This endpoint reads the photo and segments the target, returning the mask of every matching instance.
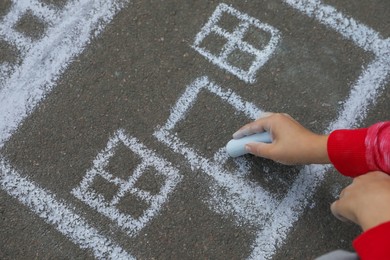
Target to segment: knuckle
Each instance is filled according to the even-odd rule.
[[[281,113],[277,113],[273,115],[274,119],[275,120],[279,120],[277,121],[283,120],[286,116],[286,115]]]

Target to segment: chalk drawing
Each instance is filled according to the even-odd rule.
[[[133,137],[128,137],[123,129],[119,129],[109,141],[105,149],[99,153],[93,162],[92,168],[88,170],[84,178],[78,187],[75,188],[72,192],[76,197],[109,218],[113,221],[130,236],[136,235],[159,211],[162,205],[167,201],[168,197],[172,192],[181,179],[181,177],[176,169],[171,166],[168,162],[158,156],[152,151],[148,149]],[[115,155],[118,144],[123,144],[141,159],[141,163],[135,168],[134,172],[130,173],[128,179],[123,179],[113,175],[112,173],[108,172],[107,167],[111,158]],[[165,178],[158,194],[151,194],[150,192],[137,187],[137,181],[141,178],[143,173],[153,167],[155,173]],[[143,210],[141,215],[137,217],[125,213],[120,211],[117,206],[124,197],[129,193],[149,206]],[[93,190],[92,186],[94,179],[98,176],[103,177],[106,181],[111,183],[118,187],[118,191],[109,202],[104,197]]]
[[[337,119],[330,124],[326,131],[326,133],[338,128],[351,127],[360,120],[364,119],[369,105],[373,103],[388,79],[390,68],[390,55],[389,40],[385,40],[374,30],[339,12],[331,6],[324,5],[319,1],[314,1],[287,0],[286,3],[306,14],[317,19],[321,23],[335,30],[343,36],[365,50],[373,52],[376,56],[373,62],[367,66],[351,88],[350,95],[344,103],[342,110]],[[311,203],[311,197],[324,178],[324,173],[331,167],[328,165],[312,165],[304,167],[286,195],[281,201],[277,201],[269,194],[265,194],[263,189],[256,189],[251,191],[262,193],[264,204],[278,202],[276,207],[265,207],[268,215],[264,225],[260,227],[253,245],[253,250],[249,258],[254,259],[269,259],[283,243],[291,227],[298,219],[304,208]],[[173,108],[165,126],[157,130],[154,134],[156,138],[178,153],[183,154],[193,168],[200,169],[214,178],[219,186],[227,187],[234,192],[242,192],[247,189],[245,181],[232,180],[228,172],[222,168],[226,160],[223,149],[219,150],[212,159],[206,158],[197,151],[181,140],[174,131],[176,124],[184,119],[189,109],[193,106],[200,91],[206,89],[215,94],[241,111],[242,105],[238,106],[233,105],[243,101],[230,91],[225,92],[213,83],[209,81],[207,76],[196,80],[189,86]],[[215,64],[230,71],[237,76],[226,63],[225,57],[215,56],[200,46],[202,42],[211,32],[226,38],[233,36],[217,26],[222,13],[229,9],[230,14],[235,10],[223,4],[216,8],[217,9],[207,23],[196,37],[193,47]],[[245,214],[251,215],[251,213],[241,211],[242,208],[264,206],[260,204],[252,204],[252,200],[245,194],[234,194],[242,200],[233,200],[234,204],[227,207],[227,201],[232,199],[230,194],[224,198],[218,194],[214,194],[213,209],[225,214],[232,210],[241,219],[245,219],[254,224],[256,219],[250,217],[246,219]],[[241,172],[245,173],[248,169],[248,163],[241,160]],[[232,99],[224,99],[224,92],[235,97]],[[243,112],[252,116],[255,109],[249,109],[252,113],[247,110]],[[256,221],[265,221],[262,217]],[[222,50],[230,48],[224,46]],[[242,36],[237,32],[238,38]],[[243,79],[248,82],[252,81]]]
[[[185,91],[175,104],[165,125],[155,131],[154,136],[177,153],[184,155],[192,169],[200,169],[215,180],[217,187],[210,192],[215,192],[210,202],[212,208],[218,212],[235,216],[239,222],[243,222],[255,225],[261,224],[258,219],[267,219],[269,214],[274,210],[275,205],[277,205],[276,200],[271,194],[252,182],[245,178],[248,169],[247,162],[242,158],[238,161],[241,166],[234,173],[225,169],[224,164],[229,156],[227,154],[224,147],[218,150],[212,159],[208,159],[198,151],[185,142],[181,140],[175,132],[175,127],[182,121],[184,121],[192,107],[196,102],[201,91],[206,91],[218,97],[224,102],[232,106],[237,112],[242,114],[250,119],[254,119],[262,112],[254,104],[245,101],[231,90],[222,88],[209,80],[207,77],[200,77],[187,87]],[[221,197],[217,192],[223,190],[225,196]]]
[[[124,0],[95,1],[87,0],[70,1],[62,10],[55,9],[36,0],[15,0],[10,10],[0,23],[0,39],[4,40],[17,47],[20,52],[20,62],[12,66],[6,64],[1,67],[7,71],[0,71],[0,149],[18,126],[20,122],[30,114],[35,107],[53,88],[58,77],[66,68],[75,56],[79,55],[89,41],[91,36],[99,34],[103,28],[128,1]],[[28,10],[48,24],[42,38],[34,41],[17,31],[13,27]]]
[[[63,202],[50,192],[36,184],[34,182],[23,176],[9,165],[4,158],[0,158],[0,187],[10,195],[15,198],[44,220],[47,223],[55,227],[58,231],[78,245],[82,249],[91,249],[95,257],[99,259],[135,259],[121,248],[94,228],[82,217],[74,212],[70,206]]]
[[[91,36],[98,35],[118,11],[125,5],[127,1],[104,0],[93,1],[87,0],[71,1],[61,10],[53,10],[50,6],[35,0],[19,0],[13,2],[10,11],[3,18],[0,23],[0,39],[4,40],[17,47],[20,52],[20,61],[13,65],[2,65],[0,73],[0,149],[19,125],[50,92],[55,87],[55,82],[59,76],[66,68],[74,57],[80,54],[90,40]],[[22,176],[1,158],[0,169],[0,185],[2,189],[15,198],[73,242],[84,249],[91,249],[95,257],[99,259],[134,259],[131,255],[126,252],[103,234],[91,226],[80,216],[71,209],[75,208],[61,201],[50,192],[40,187],[32,181]],[[14,30],[14,26],[27,10],[31,12],[48,25],[42,39],[33,40]]]
[[[358,122],[364,119],[368,110],[369,105],[373,105],[380,94],[383,88],[389,79],[390,67],[390,48],[389,39],[384,39],[376,32],[372,29],[362,24],[351,17],[345,15],[334,8],[319,1],[315,0],[284,0],[285,3],[307,15],[314,18],[320,23],[324,24],[355,44],[367,51],[371,51],[376,57],[362,72],[355,83],[351,87],[351,91],[342,108],[338,116],[328,127],[325,132],[328,133],[334,129],[343,128],[351,128]],[[293,225],[302,213],[304,208],[312,202],[312,196],[325,177],[325,172],[331,167],[327,165],[310,165],[303,169],[285,197],[273,213],[263,230],[259,230],[256,238],[252,245],[253,249],[249,259],[271,259],[277,248],[283,244],[285,239]]]
[[[0,38],[15,46],[20,53],[16,64],[0,64],[0,149],[19,125],[23,121],[54,87],[56,79],[66,69],[72,58],[78,55],[88,43],[93,32],[97,35],[127,1],[102,0],[96,1],[81,0],[69,2],[60,12],[36,0],[15,0],[9,12],[0,22]],[[283,243],[292,226],[299,218],[305,208],[312,203],[311,197],[323,180],[324,174],[330,167],[329,165],[312,165],[304,167],[283,199],[276,199],[262,188],[248,181],[246,174],[251,163],[241,158],[236,158],[237,170],[232,172],[224,168],[228,158],[224,148],[219,149],[212,158],[207,158],[178,137],[175,128],[179,122],[183,121],[196,101],[200,91],[206,91],[216,96],[250,119],[254,119],[261,111],[254,104],[244,101],[232,91],[221,87],[211,81],[206,77],[200,77],[188,86],[173,108],[166,124],[155,131],[154,136],[177,153],[183,154],[193,169],[199,169],[214,179],[216,188],[225,188],[226,195],[219,194],[217,189],[213,189],[213,198],[209,202],[212,209],[223,214],[234,214],[238,221],[248,223],[258,228],[256,238],[253,242],[250,259],[270,259]],[[270,58],[281,38],[278,30],[232,8],[222,3],[217,8],[207,23],[196,37],[192,47],[216,65],[228,71],[248,83],[255,83],[255,73]],[[390,65],[390,40],[384,38],[374,30],[318,0],[284,0],[285,4],[314,19],[340,34],[366,51],[374,53],[375,58],[362,72],[354,84],[338,116],[328,127],[326,132],[343,127],[347,128],[364,119],[370,104],[374,104],[389,77]],[[91,226],[79,215],[72,210],[72,206],[61,201],[48,191],[22,175],[10,166],[4,158],[0,157],[0,186],[8,194],[17,199],[45,221],[82,248],[91,249],[96,258],[132,259],[133,257],[96,229]],[[27,9],[48,25],[41,39],[34,40],[15,30],[14,26]],[[151,215],[156,214],[159,206],[164,203],[176,184],[181,180],[173,169],[173,177],[166,172],[162,175],[172,178],[170,184],[163,187],[158,199],[140,190],[132,190],[150,202],[156,199],[157,203]],[[270,42],[260,51],[241,39],[251,25],[270,35]],[[88,198],[87,190],[88,184],[93,178],[93,172],[106,162],[113,150],[106,148],[94,162],[96,167],[88,172],[80,186],[72,192],[81,198]],[[260,63],[252,63],[247,70],[229,64],[229,52],[240,51],[256,57]],[[126,141],[136,154],[149,151],[135,139],[127,136],[120,129],[106,147],[115,147],[115,140]],[[218,55],[209,51],[205,40],[211,34],[224,38],[229,44],[223,46]],[[238,19],[239,23],[231,33],[221,27],[220,19],[226,14]],[[109,173],[95,172],[122,187],[123,193],[131,190],[131,184],[125,185],[126,180],[114,178]],[[97,210],[110,209],[117,201],[106,202],[101,199]],[[162,159],[155,168],[160,170],[172,167]],[[141,162],[135,175],[142,174]],[[152,152],[151,157],[159,158]],[[121,193],[116,196],[117,200],[121,197]],[[137,224],[142,227],[142,221]]]
[[[243,13],[225,4],[219,4],[209,20],[202,29],[196,36],[194,43],[192,47],[214,64],[228,71],[247,83],[254,83],[256,80],[255,76],[257,72],[269,59],[273,53],[280,39],[280,32],[275,28]],[[256,35],[265,34],[269,35],[268,44],[254,43],[245,41],[245,36],[247,36],[250,28],[256,28],[257,31]],[[217,37],[222,37],[227,42],[221,46],[219,50],[213,52],[208,48],[216,44],[212,43],[207,43],[205,39],[210,36]],[[237,24],[235,24],[232,32],[226,29],[221,23],[224,16],[231,16],[237,20]],[[244,59],[243,64],[240,63],[236,65],[231,61],[235,59],[235,55]]]

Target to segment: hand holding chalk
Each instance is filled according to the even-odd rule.
[[[280,163],[288,165],[307,164],[322,164],[330,162],[327,150],[327,145],[328,135],[319,135],[307,129],[287,114],[275,113],[266,113],[266,116],[263,116],[256,120],[243,126],[236,132],[233,135],[235,141],[243,142],[244,144],[234,142],[227,147],[227,152],[233,157],[241,155],[246,153],[245,148],[247,145],[246,138],[253,138],[251,134],[260,133],[272,132],[272,143],[267,145],[262,145],[262,140],[253,140],[250,146],[251,150],[251,154],[264,158],[273,160]],[[236,151],[236,147],[240,147],[240,150]],[[267,142],[271,142],[270,137]]]
[[[259,133],[243,137],[239,139],[233,139],[228,142],[226,146],[226,150],[228,154],[232,157],[237,157],[246,154],[247,152],[245,148],[245,145],[252,142],[257,142],[272,143],[272,139],[269,133],[267,132],[261,132],[263,133]]]

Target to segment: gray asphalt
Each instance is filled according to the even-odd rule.
[[[254,84],[248,83],[209,61],[192,48],[195,37],[220,3],[219,1],[131,1],[70,65],[58,81],[55,88],[23,123],[1,151],[10,163],[29,178],[70,205],[90,223],[132,255],[140,259],[246,259],[251,253],[258,229],[250,224],[237,224],[233,216],[220,214],[210,208],[207,202],[215,189],[214,180],[200,169],[194,169],[183,155],[174,151],[153,136],[156,130],[165,124],[179,98],[194,80],[204,76],[221,87],[232,90],[244,100],[251,102],[263,110],[288,113],[314,132],[322,133],[339,114],[353,84],[373,58],[373,54],[363,50],[334,31],[280,1],[224,1],[239,11],[277,28],[282,35],[274,53],[256,75]],[[71,191],[80,184],[95,158],[118,129],[122,129],[177,168],[182,179],[159,212],[137,235],[130,237],[121,227],[74,196]],[[331,168],[322,182],[308,200],[300,215],[274,252],[273,259],[310,259],[335,249],[353,250],[350,242],[361,232],[355,224],[340,222],[331,215],[329,207],[337,195],[351,180],[342,176]],[[84,259],[95,258],[91,250],[81,248],[3,190],[0,190],[0,259]],[[204,92],[186,117],[175,128],[178,137],[209,159],[230,139],[235,130],[250,120],[213,95]],[[279,199],[284,197],[299,174],[302,166],[283,166],[267,160],[245,156],[252,165],[246,178]],[[386,39],[390,35],[390,3],[384,0],[368,1],[341,1],[328,0],[324,2],[376,30]],[[375,104],[370,104],[364,120],[358,122],[353,127],[364,127],[381,120],[388,120],[390,115],[388,82],[383,87]],[[122,147],[119,156],[114,158],[107,167],[108,171],[125,179],[140,161]],[[91,186],[106,198],[112,198],[118,190],[116,186],[101,179]],[[20,31],[26,30],[33,37],[41,37],[45,25],[35,24],[26,17],[20,24]],[[123,211],[139,216],[147,206],[138,201],[119,205]],[[7,43],[0,41],[0,62],[13,60],[15,53]],[[151,178],[141,179],[141,185],[150,191],[158,193],[161,180]],[[0,2],[0,17],[7,13],[10,1]],[[54,1],[59,9],[66,1]],[[239,56],[237,61],[246,64],[247,60]],[[210,48],[219,48],[211,42]]]

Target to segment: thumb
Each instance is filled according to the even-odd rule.
[[[339,202],[338,200],[332,203],[330,209],[331,207],[331,211],[334,216],[338,219],[344,222],[345,222],[348,220],[344,217],[343,217],[338,206],[338,202]]]
[[[246,151],[251,154],[268,159],[272,159],[271,155],[270,154],[270,149],[272,146],[272,144],[265,143],[261,142],[256,142],[258,143],[248,143],[245,147]]]

